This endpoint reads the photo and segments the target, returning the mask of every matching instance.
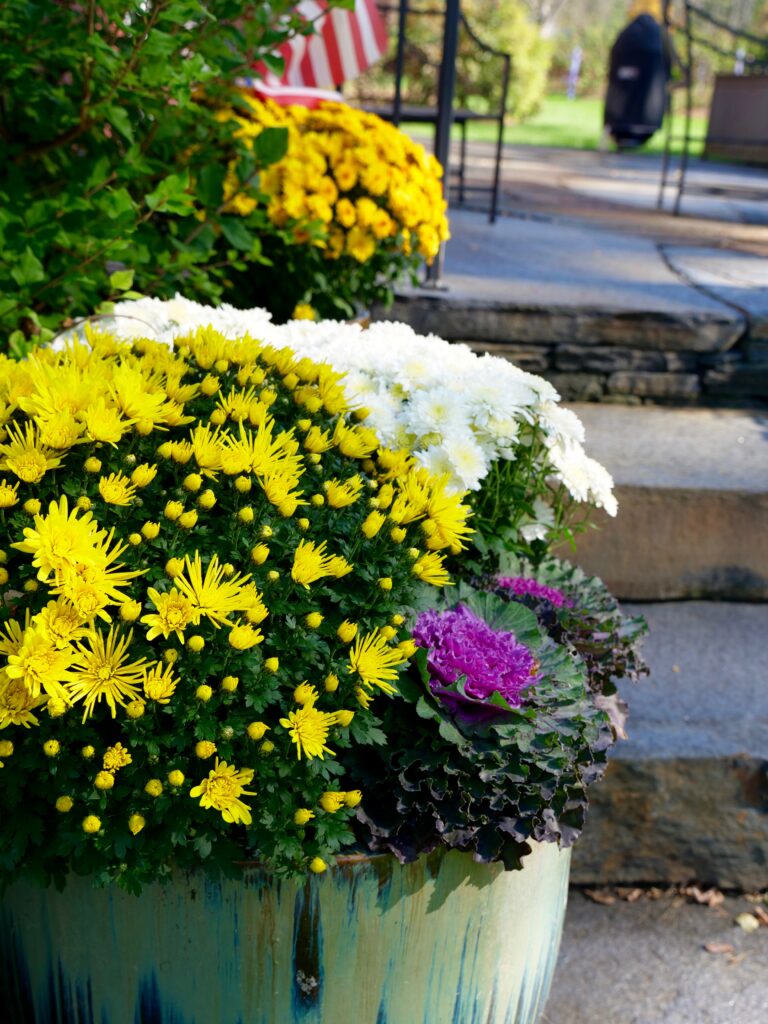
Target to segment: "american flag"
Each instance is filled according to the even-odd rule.
[[[333,91],[343,82],[356,78],[383,55],[388,45],[387,30],[374,0],[356,0],[354,10],[329,9],[326,0],[303,0],[297,6],[298,12],[315,25],[315,34],[307,36],[296,36],[281,46],[279,52],[284,60],[284,72],[280,76],[265,70],[260,79],[246,79],[244,83],[260,95],[268,96],[280,102],[313,104],[325,98],[339,99],[340,95]]]

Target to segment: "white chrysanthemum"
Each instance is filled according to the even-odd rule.
[[[452,431],[468,429],[467,409],[459,392],[445,388],[435,388],[418,391],[414,394],[404,412],[410,429],[417,435],[426,435],[432,433],[445,434]]]
[[[482,447],[469,431],[463,434],[458,431],[443,438],[442,446],[453,467],[452,484],[460,485],[462,489],[471,490],[478,490],[489,469],[489,461]]]
[[[529,543],[535,540],[546,540],[550,529],[555,525],[555,516],[552,508],[540,498],[536,498],[533,507],[533,516],[523,520],[520,532],[524,539]]]
[[[539,420],[545,432],[552,442],[555,443],[561,440],[583,443],[585,439],[584,427],[578,416],[569,409],[563,407],[553,402],[542,402],[538,408]]]

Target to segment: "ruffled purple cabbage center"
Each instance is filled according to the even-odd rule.
[[[446,690],[462,676],[466,676],[465,693],[476,701],[486,701],[497,691],[511,707],[520,707],[526,689],[537,681],[538,662],[528,648],[517,640],[513,633],[494,630],[464,605],[458,605],[455,609],[443,612],[432,610],[421,613],[413,630],[414,641],[426,650],[431,689],[453,711],[469,711],[461,694],[454,690]]]
[[[496,586],[518,597],[528,596],[533,598],[546,600],[556,607],[573,607],[573,602],[559,590],[540,583],[533,579],[521,577],[508,577],[500,576],[495,579]]]

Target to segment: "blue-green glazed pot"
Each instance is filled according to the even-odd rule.
[[[114,888],[94,889],[87,879],[72,879],[62,893],[17,882],[4,894],[0,924],[0,1018],[3,1024],[535,1024],[547,997],[557,955],[567,896],[569,852],[540,843],[517,873],[474,863],[468,854],[437,853],[404,867],[388,856],[341,858],[336,867],[303,883],[287,883],[247,868],[243,880],[217,882],[186,876],[146,888],[139,898]]]

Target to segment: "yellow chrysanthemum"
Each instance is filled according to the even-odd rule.
[[[187,596],[174,587],[168,593],[162,593],[153,588],[148,588],[147,595],[158,611],[142,616],[140,621],[150,627],[147,633],[147,640],[151,641],[161,635],[167,640],[174,632],[180,642],[184,643],[184,629],[191,624],[198,625],[201,615]]]
[[[335,752],[326,746],[326,741],[331,727],[336,724],[336,717],[334,713],[322,712],[315,707],[313,702],[307,702],[297,710],[289,712],[288,717],[279,720],[281,726],[289,731],[291,739],[296,745],[298,760],[304,755],[310,760],[317,756],[322,760],[325,752],[333,756]]]
[[[439,587],[453,585],[450,576],[443,564],[444,560],[442,556],[435,552],[430,551],[417,558],[412,567],[413,574],[426,583]]]
[[[244,610],[249,602],[247,589],[250,582],[250,576],[235,575],[227,578],[217,556],[214,553],[203,574],[201,555],[196,551],[193,559],[185,558],[185,573],[176,577],[175,586],[188,600],[193,608],[199,622],[201,616],[206,616],[217,629],[222,625],[232,625],[229,617],[232,613]]]
[[[123,506],[130,505],[136,493],[136,488],[123,473],[113,473],[108,476],[100,478],[98,486],[99,492],[105,502],[112,505]]]
[[[10,508],[18,503],[18,483],[13,484],[3,479],[0,483],[0,509]]]
[[[244,796],[254,796],[255,792],[244,788],[253,781],[254,770],[249,768],[239,770],[233,765],[217,759],[215,765],[206,778],[190,790],[190,797],[195,798],[200,797],[200,807],[219,810],[227,823],[250,825],[253,820],[249,807],[239,797]]]
[[[157,662],[149,668],[145,668],[143,679],[143,688],[145,696],[149,699],[161,704],[168,704],[180,680],[174,674],[171,665],[166,665],[162,662]]]
[[[325,540],[316,545],[316,542],[301,540],[294,553],[294,560],[291,575],[294,581],[308,589],[310,584],[328,576],[340,577],[352,571],[352,566],[340,556],[334,556],[327,553]]]
[[[13,725],[20,725],[27,728],[38,724],[38,719],[33,712],[47,700],[44,696],[33,697],[24,683],[23,678],[11,678],[4,670],[0,670],[0,729]]]
[[[10,441],[0,445],[0,469],[12,472],[24,483],[38,483],[49,469],[58,468],[62,459],[40,442],[34,424],[28,422],[25,427],[9,425],[6,429]]]
[[[129,661],[132,631],[120,636],[112,627],[107,636],[94,629],[87,635],[87,645],[78,643],[76,669],[73,679],[66,684],[66,690],[71,700],[84,702],[83,722],[92,715],[96,705],[103,699],[109,707],[112,717],[116,717],[116,707],[138,698],[146,659],[142,658],[136,661]]]
[[[114,773],[120,769],[132,763],[132,757],[119,741],[106,750],[103,756],[103,769],[110,772]]]
[[[71,702],[64,685],[73,681],[75,677],[73,670],[76,652],[70,646],[58,647],[39,626],[26,628],[18,653],[9,654],[6,670],[8,677],[13,680],[20,680],[33,698],[38,698],[42,693]]]
[[[371,688],[375,686],[386,692],[396,692],[391,682],[397,678],[397,667],[407,660],[397,648],[391,648],[377,630],[357,638],[349,656],[349,664],[348,671],[357,675],[365,687]]]

